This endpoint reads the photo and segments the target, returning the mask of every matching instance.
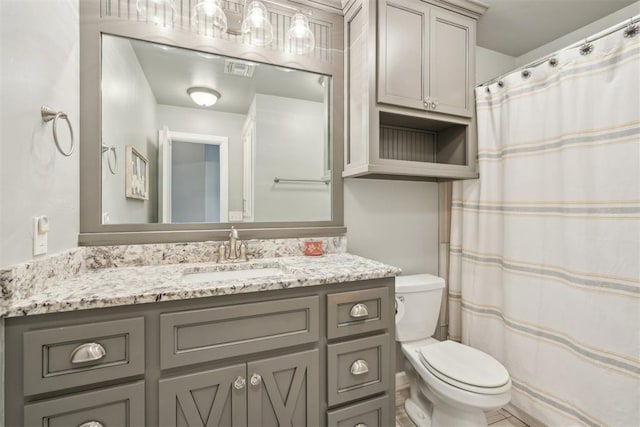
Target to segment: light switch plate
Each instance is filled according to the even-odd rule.
[[[40,217],[33,217],[33,256],[39,255],[46,254],[48,250],[48,236],[49,224],[48,219],[45,215]],[[41,232],[40,229],[48,231]]]

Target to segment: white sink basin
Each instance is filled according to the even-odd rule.
[[[185,272],[183,276],[183,280],[189,283],[223,281],[228,280],[251,279],[278,276],[283,276],[285,273],[281,268],[273,267],[263,268],[246,269],[222,271],[213,271]]]

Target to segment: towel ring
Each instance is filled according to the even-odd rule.
[[[117,171],[118,165],[118,159],[117,154],[116,147],[112,145],[110,146],[103,143],[102,146],[102,151],[103,155],[106,151],[107,153],[107,161],[108,167],[111,173],[111,174],[115,175]],[[109,152],[113,152],[113,156],[109,156]],[[111,159],[113,158],[113,164],[111,160]]]
[[[74,150],[74,134],[73,130],[72,125],[66,113],[62,112],[58,112],[47,106],[43,105],[41,108],[41,112],[42,120],[45,122],[53,121],[53,125],[52,129],[54,141],[58,150],[62,155],[67,156],[71,156]],[[66,153],[61,147],[58,139],[57,132],[57,118],[61,118],[65,120],[67,124],[70,133],[71,139],[69,150]]]

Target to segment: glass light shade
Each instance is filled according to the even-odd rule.
[[[260,1],[253,1],[246,7],[246,14],[241,27],[242,33],[248,36],[250,44],[257,46],[265,46],[270,44],[273,39],[273,31],[272,26],[269,20],[267,9]]]
[[[208,36],[216,36],[227,31],[228,23],[226,15],[220,4],[220,0],[204,0],[194,6],[192,10],[192,25],[194,25],[198,33]]]
[[[177,17],[177,5],[175,0],[136,0],[136,8],[141,19],[156,25],[172,26]]]
[[[209,107],[214,105],[222,95],[220,93],[212,89],[204,87],[191,87],[187,91],[194,103],[203,107]]]
[[[298,13],[293,16],[291,26],[287,32],[287,36],[290,44],[291,51],[297,54],[305,54],[311,52],[315,47],[315,38],[313,33],[310,28],[308,19],[305,15]]]

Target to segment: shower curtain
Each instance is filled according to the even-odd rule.
[[[550,426],[585,425],[640,426],[640,35],[625,37],[623,29],[583,47],[562,51],[547,63],[508,75],[500,82],[476,89],[480,179],[454,183],[452,202],[449,299],[449,337],[488,352],[504,364],[512,376],[512,405]]]

